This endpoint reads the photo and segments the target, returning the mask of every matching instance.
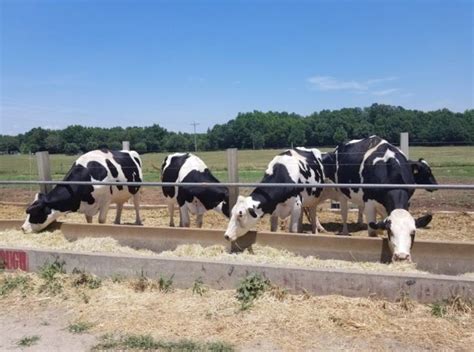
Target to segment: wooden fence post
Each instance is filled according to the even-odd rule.
[[[227,162],[228,178],[228,182],[235,183],[239,182],[238,170],[238,166],[237,149],[235,148],[228,148],[227,151]],[[229,210],[231,210],[235,204],[237,200],[239,193],[239,187],[229,187]]]
[[[400,133],[400,148],[402,151],[406,156],[409,160],[409,133],[407,132],[404,132]]]
[[[130,142],[128,141],[122,141],[122,150],[126,150],[129,151],[130,149]]]
[[[51,177],[50,160],[48,151],[42,151],[40,152],[36,152],[37,163],[38,171],[38,177],[39,181],[51,181],[52,179]],[[41,184],[40,187],[40,191],[43,193],[47,193],[52,189],[52,185]]]

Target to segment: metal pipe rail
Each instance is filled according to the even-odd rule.
[[[229,182],[215,183],[202,183],[184,182],[180,183],[172,182],[115,182],[93,181],[38,181],[34,180],[30,181],[20,180],[16,181],[6,180],[0,180],[0,185],[34,185],[38,184],[43,185],[94,185],[117,186],[163,187],[164,186],[192,186],[211,187],[217,185],[227,187],[241,187],[245,188],[266,187],[283,187],[306,188],[310,187],[325,188],[368,188],[391,189],[403,188],[406,189],[428,189],[438,190],[442,189],[459,190],[474,190],[474,184],[439,184],[435,185],[431,184],[371,184],[349,183],[309,183],[305,184],[273,183],[233,183]]]

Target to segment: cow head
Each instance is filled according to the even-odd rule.
[[[259,219],[263,214],[262,210],[257,208],[258,203],[254,201],[251,197],[247,197],[239,196],[236,203],[231,212],[231,215],[227,229],[224,236],[225,240],[234,241],[238,238],[246,234],[250,229],[256,225]]]
[[[417,161],[411,161],[413,175],[417,184],[430,184],[434,185],[438,184],[436,180],[428,163],[423,159],[421,158]],[[427,189],[431,192],[436,189]]]
[[[34,201],[26,210],[27,217],[24,223],[21,227],[24,233],[38,232],[44,229],[58,218],[60,214],[60,212],[53,209],[49,206],[45,195],[41,193],[37,193]]]
[[[417,228],[424,227],[431,221],[432,217],[431,215],[425,215],[415,220],[407,210],[403,209],[394,209],[387,218],[380,222],[376,223],[373,222],[369,223],[369,227],[375,230],[386,230],[388,235],[389,245],[392,252],[392,261],[406,261],[411,262],[411,256],[410,252],[414,243],[416,230]]]

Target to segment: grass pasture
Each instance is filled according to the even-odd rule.
[[[430,164],[436,177],[442,182],[469,183],[474,179],[474,146],[449,146],[447,147],[410,147],[410,155],[411,159],[425,158]],[[239,170],[239,178],[241,182],[255,182],[260,180],[270,160],[282,150],[239,150],[238,154]],[[0,155],[0,180],[36,180],[38,175],[35,155]],[[213,151],[211,152],[198,152],[197,155],[202,158],[218,179],[222,181],[227,181],[227,164],[225,151]],[[156,168],[161,169],[161,164],[168,153],[150,153],[142,155],[144,177],[146,181],[159,181],[160,173]],[[53,179],[62,179],[67,172],[77,156],[70,156],[59,154],[50,156]],[[322,152],[330,150],[329,148],[321,148]]]

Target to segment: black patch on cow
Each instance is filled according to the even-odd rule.
[[[89,170],[90,174],[95,180],[100,181],[104,180],[107,176],[107,170],[103,165],[96,161],[91,161],[87,163],[87,169]]]
[[[29,222],[35,224],[40,224],[44,223],[47,219],[48,215],[52,212],[51,208],[46,205],[45,201],[45,197],[44,195],[40,193],[38,199],[34,202],[26,209],[26,213],[30,215]]]
[[[103,153],[107,154],[111,151],[107,148],[105,147],[101,147],[103,148],[100,148],[100,151]]]
[[[121,166],[123,174],[125,175],[127,182],[141,182],[140,173],[136,163],[134,161],[129,153],[120,151],[111,151],[112,154],[115,161]],[[128,189],[131,194],[136,194],[140,188],[140,186],[128,186]]]
[[[140,159],[136,157],[134,157],[135,162],[136,160],[137,166],[138,164],[141,168],[141,165],[142,167]]]
[[[185,154],[173,156],[167,156],[164,161],[162,165],[162,182],[177,182],[179,174],[179,172],[186,161],[190,156],[189,152]],[[170,186],[162,187],[163,193],[166,197],[175,198],[175,187]],[[165,169],[166,161],[171,157],[169,165]]]
[[[278,204],[287,201],[289,198],[297,196],[302,190],[290,185],[295,184],[289,174],[287,167],[284,165],[276,162],[273,166],[273,172],[271,175],[265,174],[261,182],[262,183],[283,183],[288,184],[288,187],[277,187],[273,188],[267,187],[257,187],[251,194],[252,199],[260,202],[259,209],[260,207],[265,214],[270,214],[274,212]]]
[[[107,166],[111,172],[111,174],[113,178],[117,178],[118,176],[118,171],[112,162],[108,159],[106,159],[106,162]]]
[[[198,185],[196,186],[182,186],[178,187],[177,201],[180,207],[184,205],[184,202],[192,202],[195,197],[204,205],[207,211],[213,209],[220,204],[219,203],[223,202],[227,203],[227,212],[223,208],[223,213],[228,216],[229,213],[228,208],[228,199],[229,197],[227,188],[223,186],[215,185],[203,187]],[[203,172],[196,170],[191,171],[183,178],[182,182],[203,183],[219,183],[219,181],[214,177],[207,167]]]

